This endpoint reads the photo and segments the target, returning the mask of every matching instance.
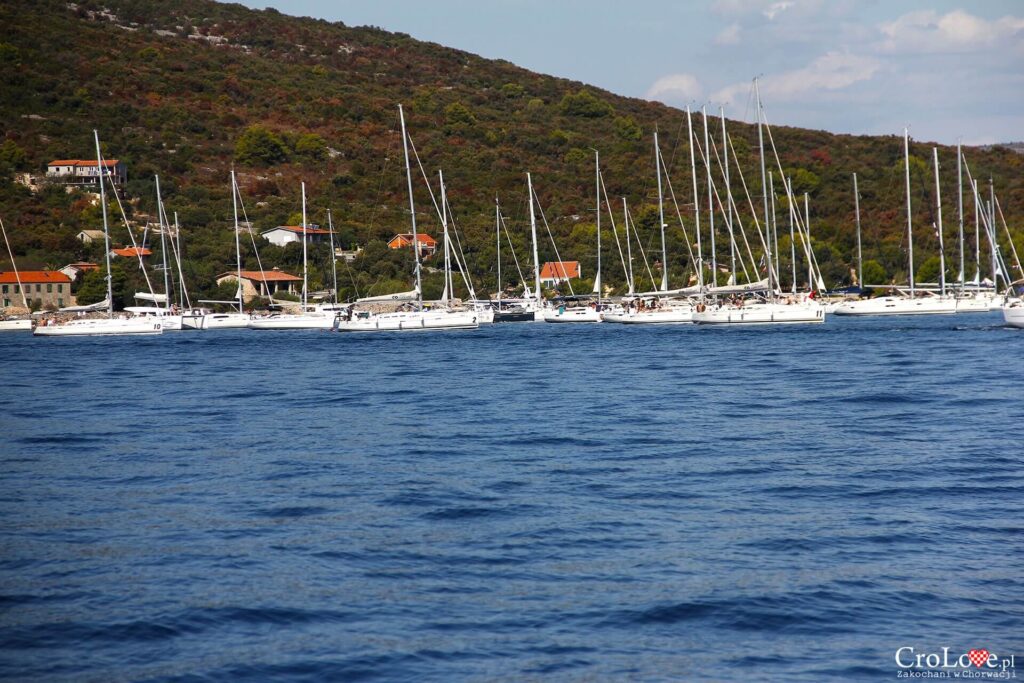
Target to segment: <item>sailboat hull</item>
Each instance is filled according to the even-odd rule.
[[[824,322],[825,312],[821,304],[815,303],[796,303],[792,304],[776,303],[751,304],[738,307],[727,305],[708,307],[705,311],[695,310],[692,317],[694,323],[702,325],[767,325],[790,324],[812,324]]]
[[[159,334],[163,333],[163,328],[158,320],[135,318],[128,319],[108,318],[99,319],[80,319],[61,324],[49,325],[39,325],[32,331],[35,336],[101,336],[124,335],[146,335]]]
[[[928,315],[953,314],[957,312],[957,301],[950,297],[923,297],[919,298],[899,297],[879,297],[872,299],[866,299],[848,302],[839,305],[834,312],[835,315],[844,316],[914,315]]]
[[[546,309],[538,313],[542,315],[542,321],[550,323],[600,323],[602,320],[600,312],[594,308],[586,307],[570,307],[566,308],[558,308]]]
[[[377,332],[447,330],[464,329],[476,329],[479,325],[478,313],[474,311],[429,310],[421,311],[358,315],[348,320],[339,317],[334,328],[340,332]]]
[[[688,324],[693,322],[694,310],[690,307],[682,307],[678,308],[664,308],[640,311],[623,311],[605,314],[601,317],[606,322],[625,324]]]
[[[290,314],[274,315],[264,318],[255,318],[250,320],[248,327],[259,330],[288,329],[332,329],[334,322],[334,312],[321,312],[306,314]]]
[[[0,332],[27,331],[31,331],[32,327],[32,320],[25,318],[27,319],[14,319],[0,320]]]
[[[1002,308],[1005,323],[1009,326],[1017,328],[1024,328],[1024,302],[1016,301]]]

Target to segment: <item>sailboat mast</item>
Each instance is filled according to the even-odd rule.
[[[778,249],[777,222],[776,207],[776,200],[773,183],[773,175],[770,171],[768,174],[768,194],[770,198],[770,223],[767,227],[768,233],[766,242],[769,246],[770,252],[766,260],[769,280],[769,289],[774,293],[781,291],[781,286],[778,282],[778,278],[773,267],[773,254],[777,259]],[[735,283],[735,265],[733,265],[733,279]],[[730,227],[730,239],[732,240],[732,231]],[[759,278],[759,273],[755,273],[755,277]],[[735,256],[735,249],[732,254]]]
[[[98,131],[94,129],[94,137],[97,155],[98,171],[98,178],[100,189],[100,195],[102,215],[104,229],[106,276],[108,307],[108,317],[113,317],[112,282],[110,256],[110,242],[103,173],[103,166],[98,135]]]
[[[171,239],[173,248],[176,244],[175,256],[179,279],[179,301],[181,305],[191,308],[191,303],[186,290],[182,266],[182,259],[183,255],[180,238],[180,229],[176,210],[174,213],[174,232]]]
[[[960,263],[958,280],[962,291],[964,285],[965,277],[965,263],[964,222],[963,189],[961,141],[958,138],[957,151],[957,167],[958,189],[958,229],[959,257]]]
[[[756,104],[760,165],[765,222],[767,225],[768,219],[768,203],[765,154],[763,130],[763,114],[759,91],[758,79],[754,78],[754,85]],[[769,272],[772,268],[771,257],[769,253],[768,258],[768,262]],[[787,194],[792,204],[792,195],[791,192]],[[794,288],[795,286],[795,276],[794,278]]]
[[[690,147],[691,167],[691,174],[693,185],[695,227],[697,247],[697,260],[696,264],[698,286],[701,291],[701,295],[703,295],[704,280],[703,279],[703,259],[701,241],[700,219],[699,198],[697,184],[695,157],[695,142],[693,133],[691,111],[687,106],[687,123]]]
[[[709,130],[706,106],[702,108],[704,132],[704,154],[706,170],[706,177],[708,197],[709,221],[710,247],[710,255],[712,286],[717,286],[717,267],[714,222],[713,192],[711,166],[709,136]]]
[[[409,158],[408,142],[402,105],[398,104],[399,109],[403,147],[406,170],[411,222],[413,241],[413,250],[415,258],[415,274],[416,288],[419,307],[422,308],[423,300],[421,276],[419,245],[414,204],[411,170]]]
[[[305,310],[308,300],[307,245],[307,225],[306,204],[305,183],[301,182],[302,200],[302,224],[303,236],[302,240],[303,246],[303,280],[302,303],[303,310]]]
[[[787,195],[789,206],[790,229],[791,247],[792,285],[792,293],[796,295],[797,287],[796,268],[795,229],[795,207],[793,201],[792,178],[787,178]]]
[[[446,191],[443,178],[443,171],[439,170],[439,178],[442,215],[441,214],[443,232],[444,252],[444,285],[442,299],[447,306],[453,295],[452,288],[450,261],[451,249],[448,234],[448,220],[446,195]]]
[[[940,267],[940,292],[943,297],[946,293],[946,286],[945,263],[943,235],[942,212],[941,196],[938,158],[937,147],[933,147],[934,170],[936,190],[937,220],[937,232],[939,243]]]
[[[26,295],[25,288],[22,284],[19,272],[13,256],[13,252],[7,237],[5,228],[3,226],[2,220],[0,220],[0,229],[3,233],[3,236],[15,275],[15,279],[19,290],[22,296],[24,305],[26,309],[31,309],[30,305]]]
[[[859,191],[858,186],[857,175],[855,172],[853,176],[855,207],[856,233],[857,239],[857,276],[858,284],[862,289],[864,285],[863,280],[862,245],[861,234],[861,226],[859,206]]]
[[[668,270],[666,236],[666,225],[664,215],[664,208],[661,169],[660,148],[658,140],[658,131],[655,129],[654,136],[655,157],[658,197],[659,221],[662,252],[662,276],[661,291],[668,291]]]
[[[497,290],[498,308],[500,311],[501,305],[501,297],[503,288],[501,274],[501,227],[500,204],[497,196],[495,197],[496,217],[496,237],[497,259]]]
[[[530,217],[531,231],[533,247],[533,254],[535,277],[535,292],[536,304],[539,306],[541,302],[541,295],[540,270],[537,233],[533,192],[531,175],[528,171],[527,175],[529,199]]]
[[[168,226],[165,217],[160,188],[159,176],[155,174],[155,181],[157,201],[158,221],[160,228],[160,234],[162,263],[165,291],[165,310],[169,308],[170,304],[170,286],[167,257],[167,246],[165,234]]]
[[[239,309],[239,313],[242,313],[244,309],[242,286],[242,271],[240,247],[240,240],[238,220],[238,190],[234,168],[231,172],[232,195],[233,203],[234,225],[236,248],[237,284],[237,293]]]
[[[596,197],[596,222],[597,244],[597,267],[594,285],[594,290],[597,294],[598,298],[598,303],[600,304],[602,296],[601,267],[601,226],[600,179],[599,152],[595,148],[595,175]]]
[[[635,286],[630,236],[627,200],[623,196],[624,220],[624,231],[627,248],[627,257],[629,268],[628,277],[629,281],[628,294],[632,295],[635,291]]]
[[[804,196],[805,222],[805,229],[807,241],[808,253],[813,253],[811,249],[809,213],[809,195],[805,191]],[[813,259],[808,258],[808,287],[810,292],[814,291],[813,264]]]
[[[908,241],[909,275],[910,295],[912,299],[915,295],[913,251],[911,207],[911,194],[909,160],[909,133],[908,128],[905,128],[905,172],[906,202]]]
[[[331,209],[327,209],[327,214],[329,231],[330,249],[330,254],[332,269],[332,281],[333,285],[332,294],[332,303],[338,304],[337,293],[337,275],[336,260],[333,225]]]
[[[975,235],[975,251],[976,273],[975,279],[980,283],[980,200],[977,182],[977,179],[972,179],[971,182],[974,201],[976,234]]]
[[[731,190],[729,163],[729,144],[726,129],[726,121],[724,113],[724,105],[720,109],[720,116],[722,131],[722,140],[724,160],[724,175],[726,187],[726,218],[727,228],[730,239],[730,257],[732,282],[735,284],[736,280],[736,246],[733,229],[733,220]],[[769,272],[771,272],[770,265],[771,265],[769,260]]]
[[[995,210],[994,183],[990,176],[989,185],[990,193],[988,231],[991,236],[990,243],[991,251],[992,278],[994,291],[999,292],[998,282],[999,268],[998,269],[997,256],[998,247],[997,240],[997,234],[995,230]]]

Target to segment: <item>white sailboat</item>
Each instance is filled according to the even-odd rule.
[[[841,303],[836,307],[834,314],[842,316],[915,315],[954,314],[957,310],[956,298],[943,295],[937,296],[931,292],[920,292],[915,288],[914,273],[910,178],[909,161],[909,131],[905,128],[904,144],[905,158],[905,177],[909,278],[909,290],[886,296],[858,300]],[[941,275],[944,289],[945,274]]]
[[[275,313],[269,316],[261,318],[252,318],[249,322],[249,328],[258,330],[285,329],[332,329],[337,312],[342,307],[331,304],[308,304],[308,254],[307,239],[308,225],[307,221],[305,183],[301,184],[302,204],[303,284],[301,300],[301,310],[296,313]]]
[[[405,163],[412,232],[412,245],[415,261],[415,299],[404,304],[411,309],[385,313],[357,310],[351,305],[336,315],[333,322],[334,329],[341,332],[414,331],[469,329],[476,329],[479,325],[477,312],[473,310],[456,309],[446,306],[435,308],[425,308],[423,301],[419,241],[416,220],[408,140],[402,106],[398,105]],[[404,300],[408,293],[397,294]],[[397,295],[384,295],[389,298]],[[446,271],[446,283],[449,276]]]
[[[712,286],[706,293],[715,297],[709,300],[703,298],[696,304],[692,319],[697,325],[766,325],[823,323],[826,311],[813,294],[782,296],[779,290],[772,250],[772,218],[769,209],[769,191],[763,194],[763,215],[766,235],[762,232],[762,240],[765,247],[765,263],[768,274],[768,279],[744,285]],[[756,78],[754,84],[758,122],[758,130],[762,187],[769,189],[769,177],[766,170],[763,130],[766,126]],[[810,287],[814,287],[814,263],[809,241],[805,234],[809,221],[806,217],[804,228],[799,232],[808,261]],[[791,187],[787,182],[786,189],[792,220],[795,214],[793,209],[794,199]],[[708,139],[705,133],[706,164],[710,169],[710,149]],[[782,169],[776,152],[775,158],[781,174]],[[715,263],[714,246],[712,246],[712,263]],[[709,210],[712,199],[709,187]],[[717,273],[717,267],[713,266],[712,273]],[[754,294],[753,298],[748,298],[747,293]],[[722,144],[728,145],[727,137]]]
[[[1012,327],[1019,328],[1024,328],[1024,299],[1016,298],[1014,299],[1008,299],[1002,308],[1003,317],[1006,324]]]
[[[598,256],[595,283],[596,301],[587,301],[587,297],[563,297],[557,305],[539,310],[542,321],[549,323],[602,323],[601,305],[600,218],[601,207],[600,198],[600,181],[599,154],[595,149],[595,162],[598,192],[597,197],[597,242]],[[564,271],[564,266],[555,247],[555,251],[558,264],[555,275],[558,276],[557,269],[563,268],[561,275],[568,280],[569,274]],[[535,226],[535,218],[533,204],[532,180],[530,181],[531,225]],[[569,283],[570,291],[573,289]],[[552,246],[554,242],[552,237]]]
[[[113,310],[112,279],[110,273],[110,243],[105,190],[104,185],[104,169],[98,137],[98,132],[94,130],[94,136],[97,153],[101,207],[104,227],[106,280],[107,286],[107,318],[81,318],[62,323],[46,324],[36,325],[32,334],[39,336],[98,336],[121,335],[142,335],[161,334],[163,330],[161,323],[143,318],[131,318],[115,317]]]
[[[19,316],[7,317],[6,314],[0,314],[0,332],[5,331],[31,331],[32,327],[32,321],[30,316]],[[25,310],[30,310],[29,303],[26,296],[24,286],[21,281],[20,277],[6,233],[2,220],[0,220],[0,231],[2,231],[5,243],[12,266],[16,288],[21,294]]]

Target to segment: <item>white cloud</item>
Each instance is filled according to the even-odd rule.
[[[782,0],[772,4],[761,13],[770,21],[774,20],[776,16],[780,14],[793,6],[794,2],[791,0]]]
[[[740,39],[741,28],[739,24],[735,23],[732,23],[720,32],[715,39],[715,43],[719,45],[734,45],[739,43]]]
[[[941,15],[932,10],[910,12],[891,22],[881,24],[879,28],[884,37],[880,49],[889,52],[921,52],[925,53],[968,52],[998,46],[1020,49],[1024,43],[1024,18],[1007,16],[994,20],[988,20],[970,14],[962,10],[957,10]]]
[[[806,67],[790,71],[763,77],[759,83],[759,88],[765,100],[786,101],[811,93],[823,90],[837,91],[859,82],[871,79],[881,66],[879,61],[871,57],[835,51],[830,51],[816,59]],[[747,101],[752,85],[748,82],[729,86],[718,91],[711,96],[712,101],[737,105]]]
[[[647,99],[663,101],[669,100],[677,102],[682,102],[699,99],[703,91],[698,79],[690,74],[681,73],[668,75],[660,78],[648,89],[645,95]]]

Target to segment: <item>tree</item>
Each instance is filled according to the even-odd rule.
[[[598,98],[586,89],[582,89],[574,93],[569,93],[564,96],[560,104],[561,111],[564,115],[588,118],[599,118],[611,114],[614,110],[610,104]]]
[[[640,140],[642,135],[642,129],[630,115],[625,117],[617,117],[614,121],[617,135],[622,139],[632,141]]]
[[[862,275],[863,281],[860,286],[880,285],[887,284],[890,279],[884,267],[877,260],[871,259],[863,262],[863,271]]]
[[[257,125],[253,125],[246,129],[236,142],[235,151],[236,160],[240,163],[254,165],[272,165],[286,161],[288,157],[288,150],[281,138],[264,127]]]

